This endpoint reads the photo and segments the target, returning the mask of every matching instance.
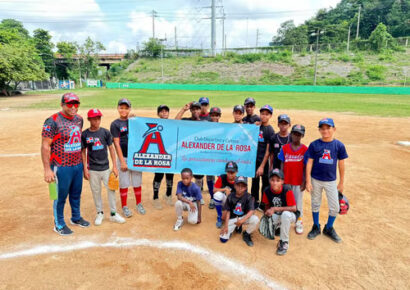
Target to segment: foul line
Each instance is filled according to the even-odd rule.
[[[0,157],[29,157],[38,156],[41,154],[39,153],[27,153],[25,154],[0,154]]]
[[[213,265],[221,271],[239,274],[247,280],[251,280],[260,282],[273,289],[284,289],[284,287],[273,281],[268,278],[255,269],[248,267],[237,261],[228,258],[222,255],[207,249],[193,245],[187,242],[171,241],[163,241],[144,239],[118,238],[110,242],[101,243],[90,241],[85,241],[74,243],[59,245],[40,245],[20,251],[3,253],[0,254],[0,260],[4,260],[9,259],[27,256],[31,256],[45,254],[59,253],[82,250],[92,248],[101,248],[99,247],[114,248],[143,247],[149,247],[161,249],[170,249],[190,252],[200,256],[209,263]]]

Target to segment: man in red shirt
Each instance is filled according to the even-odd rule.
[[[74,232],[66,225],[64,218],[64,208],[66,200],[68,196],[72,211],[71,224],[83,227],[87,227],[91,224],[82,218],[80,212],[80,201],[82,189],[83,175],[83,167],[81,151],[81,132],[83,124],[83,119],[77,113],[80,102],[78,96],[72,93],[67,93],[62,96],[61,103],[62,110],[58,113],[54,114],[44,122],[42,133],[42,142],[41,153],[44,170],[44,179],[47,183],[56,182],[57,188],[57,198],[54,202],[53,206],[54,218],[54,231],[61,235],[69,235]]]
[[[298,214],[295,199],[293,193],[289,186],[284,185],[283,172],[279,169],[273,169],[269,176],[269,182],[270,186],[265,188],[263,194],[262,201],[265,205],[265,210],[264,215],[272,220],[270,224],[274,227],[269,231],[274,232],[276,228],[280,228],[280,241],[279,241],[276,253],[279,255],[283,255],[287,253],[289,242],[289,232],[291,224],[295,222]]]

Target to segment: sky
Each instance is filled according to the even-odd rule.
[[[141,48],[144,42],[153,36],[152,25],[152,10],[156,11],[155,24],[155,37],[163,39],[166,47],[175,48],[175,27],[176,33],[177,46],[187,48],[210,48],[211,44],[211,0],[72,0],[68,1],[58,0],[0,0],[0,19],[11,18],[21,21],[30,32],[39,27],[50,31],[54,43],[61,41],[75,41],[81,44],[88,36],[103,43],[106,49],[106,53],[123,53],[130,49]],[[243,47],[267,46],[275,35],[281,23],[288,20],[294,20],[295,24],[300,24],[314,16],[319,9],[335,7],[341,0],[216,0],[216,18],[222,18],[225,13],[224,32],[226,36],[226,48]],[[223,41],[222,19],[217,19],[216,24],[216,48],[221,49]]]

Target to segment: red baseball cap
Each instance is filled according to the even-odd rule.
[[[80,99],[79,98],[76,94],[72,93],[65,93],[62,97],[61,103],[65,104],[68,103],[73,103],[75,102],[80,103]]]
[[[100,117],[103,116],[100,110],[98,109],[90,109],[87,114],[88,118]]]

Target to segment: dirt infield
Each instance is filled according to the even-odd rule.
[[[48,198],[47,186],[43,181],[43,172],[40,156],[9,157],[5,154],[39,153],[43,120],[55,111],[8,110],[0,112],[0,280],[0,289],[25,288],[90,289],[94,288],[223,289],[245,288],[262,289],[279,285],[290,288],[407,288],[410,283],[410,213],[410,148],[394,145],[399,140],[410,140],[410,118],[383,118],[304,111],[287,111],[294,124],[301,123],[307,127],[307,136],[302,140],[306,144],[318,137],[317,121],[324,116],[334,116],[337,128],[336,137],[345,143],[350,157],[346,162],[346,175],[345,192],[351,203],[350,214],[338,218],[334,226],[344,241],[339,245],[320,235],[314,242],[307,239],[306,234],[312,225],[309,193],[305,193],[304,201],[305,215],[305,234],[297,236],[292,227],[288,254],[282,258],[275,255],[276,241],[265,240],[258,232],[253,235],[255,246],[249,249],[237,234],[226,244],[220,244],[215,223],[216,213],[204,207],[202,224],[196,226],[186,225],[178,233],[172,230],[175,220],[174,209],[163,202],[164,210],[155,210],[152,205],[152,173],[143,173],[143,203],[147,211],[146,216],[139,216],[134,209],[134,216],[122,225],[110,223],[107,218],[100,227],[74,228],[74,235],[62,238],[53,232],[51,202]],[[94,221],[95,210],[88,182],[84,181],[81,215],[89,221]],[[116,115],[115,110],[105,110],[102,125],[107,128]],[[325,200],[320,219],[323,226],[326,222],[327,209]],[[231,121],[230,109],[224,109],[222,121]],[[139,116],[154,116],[148,111],[135,111]],[[15,257],[13,253],[29,249],[27,255]],[[103,195],[105,211],[109,212],[105,191]],[[129,194],[129,205],[135,204],[134,195]],[[85,117],[86,110],[82,108],[79,113]],[[45,244],[50,248],[37,248]],[[276,111],[274,118],[283,111]],[[70,215],[67,205],[66,218]],[[165,194],[163,185],[160,195]],[[117,197],[118,209],[121,203]],[[205,194],[207,203],[210,196]]]

